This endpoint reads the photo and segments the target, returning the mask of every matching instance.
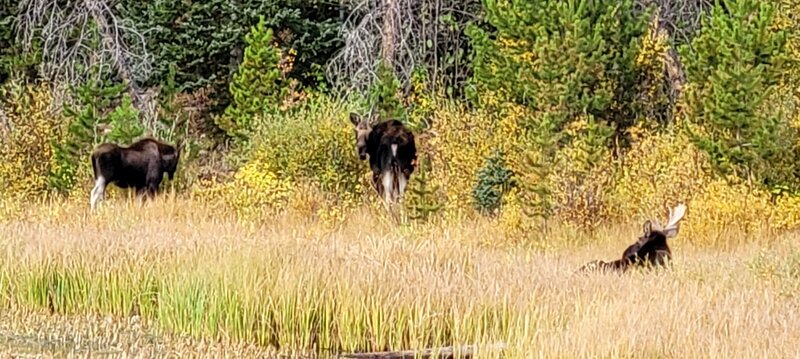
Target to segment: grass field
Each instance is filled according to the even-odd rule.
[[[325,357],[341,352],[415,348],[459,344],[505,342],[505,358],[554,357],[795,357],[800,347],[800,247],[798,234],[729,238],[736,245],[715,248],[695,243],[682,232],[672,244],[674,259],[672,269],[634,272],[623,275],[573,275],[574,270],[590,259],[614,259],[637,237],[640,223],[608,227],[587,239],[565,231],[555,231],[542,251],[504,237],[489,220],[467,220],[425,225],[399,225],[370,209],[350,216],[342,226],[333,230],[309,218],[284,215],[254,223],[207,211],[203,204],[184,199],[163,199],[142,207],[119,200],[105,202],[98,213],[90,214],[86,203],[51,203],[33,206],[0,221],[0,276],[2,317],[0,321],[0,349],[3,353],[89,356],[109,351],[147,356],[260,355],[307,353]]]

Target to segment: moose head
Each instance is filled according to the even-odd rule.
[[[360,160],[366,160],[368,155],[368,140],[374,126],[377,122],[377,118],[372,111],[371,113],[365,116],[361,116],[355,113],[350,113],[350,121],[354,127],[356,138],[356,150]]]
[[[678,234],[680,221],[685,216],[686,210],[686,206],[682,203],[670,210],[669,217],[666,226],[662,226],[658,220],[648,220],[643,223],[643,231],[637,241],[626,248],[620,259],[610,262],[598,260],[588,263],[580,268],[579,272],[593,271],[598,269],[604,271],[617,271],[624,272],[632,266],[656,265],[661,266],[666,265],[671,258],[671,251],[667,243],[667,239],[674,238]]]

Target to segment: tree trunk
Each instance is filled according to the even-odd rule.
[[[390,68],[393,68],[395,43],[395,32],[394,26],[396,22],[396,0],[383,0],[384,4],[384,9],[383,38],[382,57],[384,64]]]

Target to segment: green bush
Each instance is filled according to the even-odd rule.
[[[359,161],[355,151],[355,140],[352,127],[348,120],[349,109],[324,95],[315,94],[293,116],[268,115],[253,137],[252,143],[255,156],[250,160],[265,163],[281,179],[286,179],[296,183],[306,183],[347,200],[354,200],[364,194],[366,179],[370,178],[367,163]]]

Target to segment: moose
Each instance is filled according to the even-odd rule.
[[[402,196],[412,173],[417,159],[416,147],[413,133],[404,126],[402,122],[395,119],[379,122],[373,112],[365,116],[361,116],[355,113],[350,113],[350,120],[355,129],[356,141],[356,149],[359,159],[363,161],[368,158],[372,174],[372,182],[379,195],[383,195],[386,202],[390,203],[398,201]]]
[[[636,242],[627,247],[623,253],[622,258],[609,262],[597,260],[588,263],[581,267],[577,272],[589,272],[593,271],[614,272],[625,272],[630,268],[636,266],[664,266],[671,258],[671,251],[667,243],[667,239],[675,237],[679,231],[679,223],[686,213],[686,206],[682,203],[677,205],[674,209],[670,209],[669,218],[666,226],[662,227],[658,220],[648,220],[643,223],[643,233]]]
[[[104,143],[97,146],[92,153],[91,156],[95,185],[91,192],[90,206],[94,209],[98,201],[105,198],[105,190],[108,184],[114,183],[121,188],[135,188],[137,197],[144,199],[146,197],[154,197],[163,179],[164,173],[172,180],[177,169],[180,158],[180,144],[173,146],[152,138],[147,137],[139,140],[126,147],[111,143]]]

